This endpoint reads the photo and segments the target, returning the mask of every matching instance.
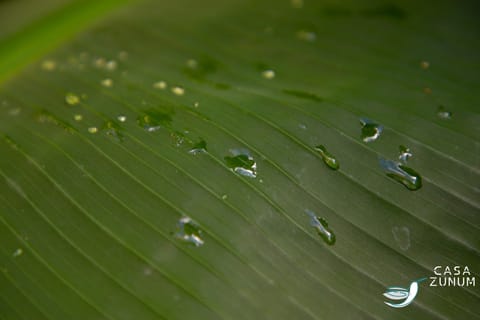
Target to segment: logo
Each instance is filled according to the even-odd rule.
[[[421,278],[412,282],[408,289],[400,287],[388,287],[386,291],[382,295],[391,300],[396,301],[404,300],[398,303],[395,303],[384,301],[385,304],[394,308],[402,308],[411,304],[417,295],[419,290],[419,284],[428,279],[430,280],[429,287],[468,287],[476,285],[476,279],[467,266],[439,266],[434,267],[432,276]]]
[[[418,292],[418,288],[419,288],[418,284],[423,281],[427,280],[427,277],[413,281],[410,285],[408,290],[404,288],[400,287],[389,287],[385,293],[382,294],[390,300],[404,300],[403,302],[397,303],[393,303],[385,301],[384,303],[391,307],[396,308],[402,308],[408,306],[415,298]]]

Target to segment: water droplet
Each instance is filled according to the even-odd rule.
[[[98,58],[94,60],[94,66],[101,69],[105,67],[106,63],[106,60],[103,58]]]
[[[117,120],[121,122],[126,122],[127,118],[125,115],[119,115],[118,117],[117,115]]]
[[[118,59],[124,61],[128,59],[128,53],[125,51],[120,51],[118,54]]]
[[[273,79],[275,76],[275,71],[274,71],[270,69],[266,70],[265,69],[262,73],[262,76],[266,79]]]
[[[21,112],[21,108],[17,107],[15,108],[13,108],[8,111],[8,114],[11,116],[18,116]]]
[[[121,128],[118,124],[113,121],[108,121],[104,124],[103,128],[105,129],[105,132],[107,135],[112,137],[119,141],[122,141],[124,137],[122,133],[121,132]]]
[[[111,61],[106,62],[105,67],[105,69],[109,71],[113,71],[117,69],[117,62],[113,60],[109,60]]]
[[[112,87],[113,85],[113,80],[109,78],[105,78],[107,79],[103,79],[101,82],[101,85],[105,87]]]
[[[194,69],[198,67],[198,62],[194,59],[188,59],[186,63],[187,67]]]
[[[296,9],[303,8],[304,4],[303,0],[291,0],[291,6],[294,8],[298,8]]]
[[[76,105],[80,103],[80,98],[75,94],[71,93],[67,93],[65,96],[65,102],[69,105],[74,106],[72,105]]]
[[[312,42],[313,42],[316,40],[317,36],[315,32],[306,30],[299,30],[296,34],[297,38],[303,41]]]
[[[303,130],[307,130],[307,126],[305,124],[301,123],[298,125],[299,128]]]
[[[178,86],[173,86],[171,90],[175,95],[180,96],[184,95],[185,91],[186,90],[182,87]]]
[[[183,216],[179,221],[177,225],[177,232],[175,233],[175,237],[180,240],[184,242],[192,244],[198,247],[203,245],[204,241],[201,237],[202,232],[199,227],[197,223],[195,223],[189,216]]]
[[[424,87],[426,88],[423,88],[423,92],[428,95],[431,94],[432,94],[432,89],[428,87]]]
[[[205,153],[207,152],[206,145],[206,141],[202,139],[199,142],[195,143],[191,149],[189,151],[190,154],[196,155],[200,153]]]
[[[53,71],[55,70],[57,65],[55,61],[53,60],[44,60],[41,64],[41,68],[46,71]]]
[[[227,200],[228,199],[228,195],[226,194],[224,194],[221,196],[222,200]]]
[[[408,227],[404,226],[400,227],[399,226],[395,226],[392,228],[392,232],[394,239],[399,246],[401,250],[405,251],[409,249],[410,245],[410,231]]]
[[[83,116],[80,114],[75,114],[73,118],[74,118],[75,121],[81,121],[83,120]]]
[[[403,145],[400,145],[399,148],[399,159],[402,163],[406,164],[409,159],[410,158],[412,157],[412,153],[411,153],[410,149]]]
[[[429,68],[430,67],[430,63],[427,61],[421,61],[420,63],[420,67],[425,70]]]
[[[235,172],[241,175],[252,178],[256,178],[257,174],[256,170],[257,166],[255,161],[251,155],[247,152],[243,150],[239,151],[240,150],[230,150],[234,157],[227,156],[224,158],[228,167],[232,169]]]
[[[23,249],[21,248],[19,248],[15,250],[12,255],[15,258],[21,256],[23,253]]]
[[[159,89],[163,90],[167,88],[167,83],[164,81],[160,81],[156,82],[152,84],[153,88],[158,89]]]
[[[168,113],[156,110],[146,110],[143,115],[139,116],[137,119],[137,124],[149,132],[153,132],[158,130],[162,127],[170,127],[172,121],[172,117],[171,113]]]
[[[193,106],[196,108],[200,107],[199,106],[199,102],[194,102]]]
[[[451,119],[452,115],[452,113],[451,112],[446,110],[444,106],[439,106],[437,110],[437,116],[442,119]]]
[[[184,134],[178,131],[174,131],[170,133],[170,136],[172,140],[173,145],[177,147],[180,147],[183,143],[185,141],[185,137]]]
[[[360,118],[360,122],[362,126],[361,133],[361,137],[364,142],[371,142],[377,140],[381,134],[383,130],[383,126],[372,121],[372,120],[365,118]]]
[[[90,127],[87,129],[89,133],[94,134],[98,132],[98,128],[96,127]]]
[[[394,161],[380,158],[379,162],[381,167],[384,169],[388,177],[389,177],[404,185],[407,189],[414,191],[420,189],[422,186],[422,178],[417,172],[410,168]]]
[[[326,244],[331,245],[333,245],[336,241],[336,237],[332,230],[330,229],[326,220],[322,218],[317,217],[317,215],[313,212],[307,209],[306,208],[305,212],[310,218],[310,225],[316,229],[318,234],[319,234]]]
[[[282,92],[289,95],[294,96],[298,98],[307,99],[316,102],[323,102],[323,98],[311,93],[298,90],[283,89]]]
[[[339,163],[335,157],[327,151],[325,147],[323,145],[319,145],[314,148],[314,149],[319,152],[325,164],[330,168],[334,170],[338,170],[339,168]]]

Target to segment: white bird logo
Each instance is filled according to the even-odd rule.
[[[384,301],[384,303],[391,307],[398,308],[402,308],[407,306],[413,301],[416,296],[418,292],[418,284],[421,282],[426,280],[428,278],[423,278],[413,281],[410,285],[409,290],[401,287],[391,287],[387,288],[387,290],[383,295],[389,299],[394,300],[405,300],[402,302],[396,304]]]

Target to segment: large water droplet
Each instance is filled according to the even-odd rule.
[[[88,132],[92,134],[96,134],[98,132],[98,128],[96,127],[89,127],[87,130]]]
[[[364,142],[371,142],[377,140],[381,134],[383,130],[383,126],[367,118],[360,118],[360,122],[362,126],[361,137]]]
[[[203,245],[204,241],[201,237],[202,232],[198,224],[193,221],[190,217],[184,215],[179,221],[177,225],[177,232],[175,233],[175,237],[180,240],[184,242],[192,244],[198,247]]]
[[[125,115],[119,115],[118,117],[117,115],[117,120],[121,122],[126,122],[127,118]]]
[[[407,188],[412,191],[420,189],[422,186],[422,180],[421,176],[417,172],[410,168],[394,161],[380,158],[379,162],[381,167],[385,170],[387,176],[393,179],[402,184]]]
[[[202,139],[199,142],[195,143],[189,151],[190,154],[196,155],[201,153],[205,153],[207,152],[206,145],[206,141]]]
[[[109,71],[113,71],[117,69],[117,62],[115,60],[111,60],[107,62],[106,61],[105,68],[105,69]]]
[[[336,241],[336,237],[332,230],[330,229],[326,220],[322,218],[317,217],[315,213],[307,209],[306,208],[305,212],[310,218],[310,225],[316,229],[318,234],[319,234],[326,244],[331,245],[333,245]]]
[[[230,150],[233,155],[232,157],[228,156],[224,158],[228,167],[230,168],[235,172],[241,175],[252,178],[256,178],[257,174],[256,170],[257,166],[255,161],[251,155],[245,150]]]
[[[409,228],[404,226],[400,227],[399,226],[395,226],[392,228],[392,232],[394,239],[399,246],[401,250],[405,251],[409,249],[410,245],[410,232]]]
[[[412,157],[412,153],[411,153],[410,149],[403,145],[400,145],[399,148],[399,159],[402,163],[406,164],[409,159],[410,158]]]
[[[451,112],[446,110],[444,106],[439,106],[437,110],[437,116],[442,119],[451,119],[452,115],[452,113]]]
[[[330,168],[334,170],[338,170],[339,168],[339,163],[335,157],[327,151],[325,147],[323,145],[319,145],[314,148],[314,149],[319,152],[325,164]]]
[[[80,99],[76,94],[72,93],[67,93],[65,96],[65,102],[69,105],[73,106],[78,104],[80,103]]]

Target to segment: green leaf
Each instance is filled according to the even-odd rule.
[[[479,28],[475,2],[380,2],[372,0],[322,3],[315,1],[196,1],[192,0],[128,2],[87,0],[45,4],[44,13],[32,14],[28,25],[11,18],[1,23],[12,28],[0,37],[0,319],[479,319],[480,294],[477,286],[434,287],[419,278],[432,277],[435,266],[467,266],[478,285],[480,265],[480,127],[478,83]],[[413,303],[399,310],[388,306],[388,297],[407,296],[418,288]]]

